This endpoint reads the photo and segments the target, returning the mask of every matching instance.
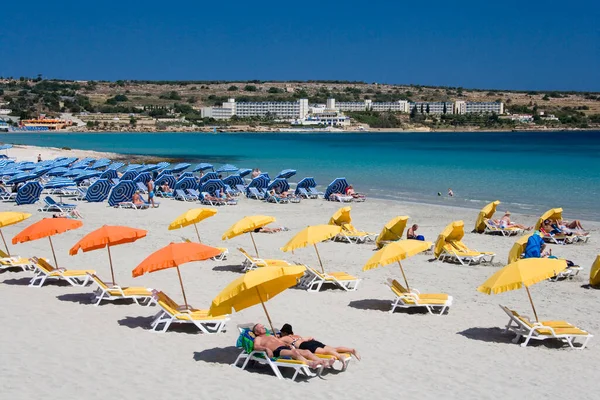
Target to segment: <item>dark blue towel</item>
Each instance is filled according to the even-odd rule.
[[[527,242],[523,258],[537,258],[541,257],[541,249],[543,242],[543,238],[536,233],[529,237]]]

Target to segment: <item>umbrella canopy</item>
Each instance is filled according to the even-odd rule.
[[[89,168],[94,169],[98,169],[106,167],[111,163],[111,160],[110,160],[106,158],[100,158],[90,165]]]
[[[407,224],[409,217],[407,216],[399,216],[392,219],[385,224],[381,232],[378,236],[376,242],[378,248],[383,247],[384,243],[388,242],[395,241],[402,239],[403,234]]]
[[[118,179],[118,174],[116,170],[117,169],[108,169],[104,171],[100,176],[101,179]]]
[[[240,175],[240,177],[244,177],[250,174],[252,171],[251,169],[245,168],[246,169],[241,169],[238,171],[238,175]]]
[[[170,163],[168,162],[159,162],[159,163],[155,165],[157,166],[159,170],[163,170],[169,167],[170,165]]]
[[[345,178],[336,178],[335,180],[330,183],[325,192],[324,199],[329,200],[331,195],[336,193],[345,194],[346,190],[346,189],[349,185]]]
[[[229,164],[224,164],[226,165],[223,165],[216,170],[217,173],[221,173],[224,172],[229,173],[234,172],[238,172],[239,168],[233,165]]]
[[[497,206],[501,203],[497,200],[490,203],[483,207],[479,213],[478,217],[476,221],[474,231],[478,233],[483,233],[485,230],[485,220],[491,218],[496,211]]]
[[[497,294],[525,287],[536,319],[538,318],[528,287],[539,282],[553,277],[567,268],[566,260],[553,259],[547,258],[531,258],[527,259],[522,259],[507,265],[495,273],[476,290],[486,294]]]
[[[58,269],[58,265],[51,238],[51,236],[63,233],[67,231],[79,228],[84,224],[81,221],[67,218],[45,218],[29,226],[12,238],[12,244],[22,243],[43,238],[48,237],[53,255],[55,264]]]
[[[20,172],[12,177],[11,179],[6,182],[8,185],[12,185],[12,184],[25,182],[36,178],[35,174],[27,172]]]
[[[0,235],[5,246],[7,255],[10,256],[10,252],[2,232],[2,228],[21,222],[31,217],[31,214],[27,213],[17,212],[0,212]]]
[[[592,286],[599,286],[600,284],[600,255],[598,255],[591,268],[590,275],[589,284]]]
[[[180,190],[195,189],[199,186],[198,185],[195,178],[186,176],[177,181],[174,190]]]
[[[219,179],[219,177],[217,173],[215,172],[208,172],[200,178],[199,183],[201,185],[205,182],[211,179]]]
[[[284,169],[286,170],[282,170],[276,177],[277,178],[281,178],[288,179],[295,175],[296,175],[297,171],[292,169]]]
[[[176,180],[174,176],[170,174],[162,174],[155,182],[155,187],[159,187],[165,184],[166,182],[170,189],[174,188],[176,184]]]
[[[65,167],[53,167],[47,174],[47,175],[52,176],[60,176],[69,171],[69,169]]]
[[[152,179],[152,176],[150,172],[143,172],[139,174],[133,179],[134,184],[135,183],[140,182],[144,184],[147,184],[148,181]]]
[[[240,175],[235,174],[224,178],[223,181],[224,184],[228,185],[232,188],[234,188],[238,185],[242,185],[242,187],[245,183],[243,179]]]
[[[147,231],[139,229],[122,226],[111,226],[105,225],[100,228],[88,234],[78,241],[69,251],[69,255],[76,255],[80,249],[84,252],[91,251],[107,247],[112,279],[113,284],[116,284],[110,249],[111,246],[134,242],[135,241],[146,236]]]
[[[183,171],[189,167],[190,167],[191,164],[187,163],[180,163],[170,168],[169,169],[174,173],[175,173]]]
[[[275,217],[262,215],[256,215],[252,216],[246,216],[232,225],[222,236],[222,240],[226,240],[249,232],[256,252],[258,258],[259,254],[252,233],[255,230],[265,226],[275,221]]]
[[[547,211],[543,214],[540,217],[536,223],[535,228],[535,230],[539,230],[544,220],[548,219],[553,220],[562,220],[562,215],[563,209],[561,208],[554,208]]]
[[[271,267],[250,271],[233,281],[227,286],[213,299],[210,310],[211,315],[216,316],[228,314],[232,313],[232,310],[239,311],[261,303],[274,333],[273,325],[264,303],[290,287],[295,286],[299,278],[304,275],[306,268],[303,266],[289,266],[287,267]]]
[[[435,244],[434,253],[435,257],[438,258],[442,251],[446,243],[452,241],[460,241],[464,236],[464,222],[461,220],[455,221],[446,226],[444,230],[439,235]]]
[[[261,175],[251,180],[246,189],[246,194],[247,196],[250,192],[249,188],[265,189],[269,186],[270,180],[266,177]]]
[[[521,255],[525,252],[525,250],[528,240],[534,233],[530,233],[516,240],[511,249],[508,255],[508,263],[512,263],[517,261],[517,260],[521,259]]]
[[[191,209],[182,214],[173,221],[171,223],[168,228],[170,230],[179,229],[193,224],[195,228],[198,237],[198,241],[201,242],[198,230],[196,224],[202,221],[207,218],[214,216],[217,212],[217,209],[207,208],[194,208],[196,209]]]
[[[189,262],[206,260],[221,254],[221,250],[198,243],[188,242],[183,243],[172,243],[153,253],[140,263],[132,272],[132,277],[137,277],[147,273],[151,273],[161,270],[176,267],[186,308],[188,308],[187,300],[179,267],[181,265]]]
[[[287,192],[290,188],[289,184],[286,179],[282,178],[277,178],[274,180],[268,185],[266,190],[270,192],[270,191],[275,189],[276,193],[280,193]]]
[[[202,171],[210,169],[210,170],[214,171],[214,168],[212,164],[205,163],[201,163],[194,167],[192,171],[193,172],[195,172]]]
[[[108,170],[115,170],[115,171],[124,166],[125,164],[121,162],[114,162],[108,166],[107,169]]]
[[[408,290],[410,288],[407,279],[400,261],[427,250],[430,249],[432,243],[418,240],[407,239],[394,242],[387,245],[375,253],[367,262],[363,267],[363,271],[365,271],[397,262],[399,265]]]
[[[38,201],[40,196],[43,189],[42,185],[38,182],[28,182],[19,188],[15,201],[17,205],[33,204]]]
[[[89,202],[102,202],[108,198],[109,194],[112,186],[107,179],[98,179],[89,187],[86,193],[85,199]]]
[[[318,225],[314,226],[309,226],[301,231],[292,238],[281,250],[285,252],[305,247],[312,244],[316,252],[322,272],[324,273],[324,268],[316,244],[323,241],[331,239],[341,232],[342,228],[335,225]]]
[[[207,181],[206,181],[201,185],[199,187],[199,191],[201,192],[205,192],[211,194],[213,194],[221,190],[221,189],[225,189],[225,185],[223,181],[220,179],[211,179]]]
[[[76,186],[76,182],[72,180],[67,178],[57,177],[59,178],[54,178],[44,185],[45,190],[46,189],[51,189],[62,188],[72,186]]]
[[[72,179],[76,182],[81,182],[87,179],[100,176],[102,173],[99,171],[91,170],[89,171],[85,171]]]
[[[349,206],[344,206],[346,207],[342,207],[335,212],[331,218],[330,217],[329,224],[332,225],[342,226],[345,224],[349,224],[352,220],[350,215],[351,207]]]
[[[121,176],[120,180],[129,180],[133,181],[139,174],[137,171],[133,170],[128,170]]]

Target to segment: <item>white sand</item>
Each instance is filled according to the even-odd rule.
[[[236,324],[267,321],[260,305],[232,315],[226,334],[204,335],[186,328],[159,334],[146,330],[157,307],[146,308],[131,304],[90,305],[87,298],[93,289],[50,284],[38,289],[27,287],[31,273],[0,272],[0,386],[3,399],[128,398],[195,398],[236,399],[248,397],[300,399],[309,398],[442,398],[529,398],[596,399],[594,380],[600,360],[598,336],[582,351],[542,343],[526,348],[511,343],[512,336],[501,333],[507,318],[498,303],[532,315],[525,290],[489,296],[476,292],[476,287],[498,269],[499,265],[464,267],[430,260],[431,256],[420,254],[404,262],[410,285],[428,292],[445,292],[454,296],[454,304],[447,316],[404,312],[388,313],[392,293],[384,284],[387,277],[402,278],[397,265],[366,272],[360,269],[373,253],[374,245],[355,245],[329,242],[318,245],[324,263],[328,271],[346,271],[364,278],[357,292],[331,290],[313,294],[292,288],[266,303],[276,327],[289,322],[298,334],[313,336],[327,344],[357,347],[364,361],[353,360],[347,371],[299,383],[278,380],[263,368],[243,371],[229,366],[240,352],[234,347],[237,336]],[[135,243],[112,248],[119,284],[159,288],[179,302],[183,302],[175,270],[162,271],[132,279],[131,270],[154,250],[183,237],[195,238],[193,227],[168,232],[166,225],[183,211],[199,205],[161,199],[161,208],[142,211],[112,209],[103,204],[80,203],[84,227],[53,238],[60,266],[73,269],[94,268],[103,279],[111,279],[105,250],[69,256],[67,251],[80,237],[104,224],[120,224],[149,230],[148,236]],[[245,215],[264,214],[276,216],[276,224],[291,228],[288,232],[255,235],[261,256],[318,265],[314,249],[306,248],[287,255],[278,249],[306,225],[325,223],[340,204],[308,199],[300,204],[278,205],[243,199],[237,207],[218,207],[218,214],[198,225],[204,242],[222,246],[221,235],[234,222]],[[598,249],[598,223],[583,223],[595,236],[585,245],[552,246],[554,254],[572,260],[585,268],[574,281],[541,282],[530,289],[541,319],[567,320],[593,333],[600,334],[599,291],[583,288]],[[474,210],[372,200],[351,206],[354,226],[377,233],[392,216],[407,215],[421,227],[419,232],[431,241],[452,220],[464,219],[467,232],[471,230],[478,212]],[[242,236],[225,243],[232,253],[225,262],[190,263],[181,267],[189,302],[198,308],[209,307],[212,298],[229,282],[237,277],[242,257],[234,248],[253,249],[249,236]],[[497,252],[497,261],[504,263],[514,239],[466,233],[464,242],[474,249]],[[11,246],[13,253],[51,257],[48,239]],[[33,206],[18,207],[8,203],[0,203],[0,210],[20,210],[34,213],[31,223],[45,216]],[[11,238],[28,224],[24,223],[3,229],[6,238]],[[513,215],[513,220],[533,225],[537,215]]]

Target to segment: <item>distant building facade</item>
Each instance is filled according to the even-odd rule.
[[[208,117],[216,119],[229,119],[235,115],[241,118],[256,117],[261,117],[272,116],[276,118],[287,119],[300,119],[306,117],[309,110],[308,99],[300,99],[294,102],[236,102],[235,99],[231,99],[223,103],[221,107],[205,107],[201,109],[201,113],[202,117]]]
[[[410,102],[409,105],[409,112],[412,112],[415,108],[416,113],[429,114],[454,114],[454,102]]]
[[[456,101],[455,104],[455,114],[487,113],[504,114],[504,104],[501,102],[474,102]]]

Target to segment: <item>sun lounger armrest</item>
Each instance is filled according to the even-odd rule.
[[[421,294],[419,290],[414,288],[412,288],[411,287],[410,292],[418,295]]]

